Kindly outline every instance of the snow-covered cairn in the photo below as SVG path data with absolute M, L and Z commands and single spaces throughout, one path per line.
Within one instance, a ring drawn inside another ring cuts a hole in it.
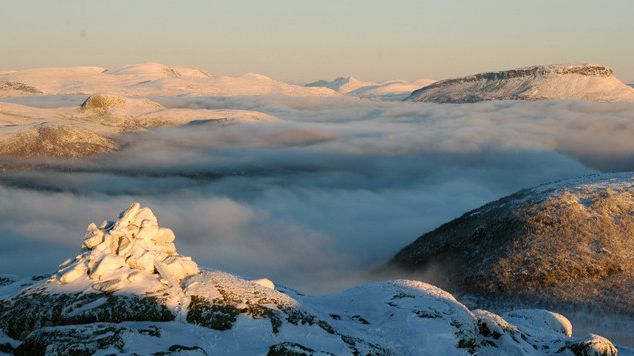
M 61 265 L 55 277 L 61 284 L 70 284 L 86 282 L 92 283 L 93 288 L 100 291 L 111 292 L 119 290 L 133 283 L 134 285 L 161 284 L 169 287 L 177 286 L 183 278 L 200 273 L 197 264 L 188 257 L 182 256 L 177 253 L 174 243 L 175 235 L 171 229 L 160 227 L 156 217 L 149 208 L 141 208 L 139 203 L 133 203 L 129 208 L 120 214 L 119 219 L 113 222 L 105 221 L 98 227 L 93 223 L 89 224 L 82 246 L 84 252 L 72 260 L 68 260 Z

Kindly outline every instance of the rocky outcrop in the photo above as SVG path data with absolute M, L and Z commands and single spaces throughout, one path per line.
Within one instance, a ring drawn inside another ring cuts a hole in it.
M 160 227 L 152 211 L 135 203 L 120 215 L 118 220 L 114 222 L 105 221 L 98 227 L 93 223 L 89 225 L 82 246 L 85 251 L 73 260 L 69 260 L 62 264 L 54 279 L 63 284 L 86 280 L 92 283 L 92 288 L 103 292 L 114 292 L 132 284 L 139 284 L 152 290 L 162 285 L 173 286 L 178 285 L 183 278 L 200 273 L 197 264 L 187 257 L 177 254 L 174 242 L 175 236 L 172 230 Z

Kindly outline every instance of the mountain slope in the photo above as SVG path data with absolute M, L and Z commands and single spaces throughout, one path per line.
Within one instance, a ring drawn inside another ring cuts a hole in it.
M 580 307 L 596 311 L 614 311 L 627 315 L 634 315 L 634 250 L 634 174 L 620 173 L 585 177 L 526 189 L 472 211 L 425 234 L 399 252 L 392 260 L 392 266 L 427 273 L 431 280 L 455 292 L 508 301 L 523 300 L 542 305 Z
M 606 66 L 591 64 L 565 64 L 561 65 L 543 65 L 496 72 L 482 73 L 466 77 L 439 81 L 415 91 L 405 100 L 414 101 L 444 103 L 469 103 L 490 100 L 527 100 L 531 101 L 540 100 L 565 99 L 586 100 L 607 102 L 624 101 L 634 101 L 634 90 L 626 85 L 615 77 L 612 70 Z
M 454 355 L 510 353 L 532 355 L 548 353 L 568 355 L 576 353 L 615 355 L 617 351 L 609 341 L 599 336 L 571 337 L 571 325 L 564 316 L 543 310 L 520 310 L 500 316 L 481 310 L 470 311 L 448 293 L 428 284 L 416 281 L 399 280 L 369 284 L 331 295 L 311 297 L 274 284 L 268 280 L 248 281 L 227 273 L 201 270 L 191 258 L 179 255 L 175 248 L 173 231 L 159 226 L 152 210 L 133 203 L 116 221 L 104 221 L 99 227 L 91 223 L 84 237 L 81 254 L 64 262 L 53 276 L 17 281 L 7 278 L 0 288 L 0 352 L 12 352 L 17 355 L 114 353 L 119 354 L 150 354 L 154 353 L 299 355 L 304 354 L 369 354 L 376 355 L 439 354 Z

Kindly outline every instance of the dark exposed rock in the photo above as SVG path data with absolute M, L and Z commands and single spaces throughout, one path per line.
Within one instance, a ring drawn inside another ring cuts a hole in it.
M 89 325 L 69 327 L 48 327 L 37 330 L 30 334 L 14 352 L 15 355 L 33 356 L 38 355 L 91 355 L 100 350 L 107 350 L 119 353 L 124 353 L 126 344 L 124 337 L 126 333 L 135 333 L 142 332 L 142 330 L 136 330 L 111 324 L 94 323 Z
M 98 322 L 149 321 L 169 321 L 174 319 L 174 315 L 164 306 L 157 302 L 154 298 L 131 295 L 120 295 L 97 293 L 78 293 L 74 294 L 50 293 L 43 293 L 39 291 L 28 291 L 8 300 L 3 300 L 0 304 L 0 326 L 10 337 L 21 340 L 34 330 L 48 326 L 79 324 L 86 324 Z

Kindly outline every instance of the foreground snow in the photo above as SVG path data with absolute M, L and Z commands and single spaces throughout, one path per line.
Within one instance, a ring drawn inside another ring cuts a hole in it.
M 99 225 L 90 224 L 84 238 L 81 254 L 63 263 L 52 277 L 18 281 L 3 275 L 0 293 L 0 352 L 23 354 L 71 354 L 75 353 L 122 354 L 179 353 L 237 355 L 265 354 L 274 355 L 327 354 L 415 355 L 428 354 L 459 355 L 474 354 L 564 354 L 613 355 L 618 352 L 609 341 L 599 336 L 571 337 L 572 327 L 564 316 L 544 310 L 517 310 L 500 316 L 483 310 L 470 310 L 445 291 L 423 282 L 408 280 L 398 280 L 369 284 L 326 296 L 306 296 L 265 279 L 249 281 L 224 272 L 200 270 L 190 258 L 179 255 L 175 249 L 173 231 L 159 226 L 151 210 L 134 203 L 114 221 L 106 221 Z
M 466 77 L 439 81 L 414 91 L 406 100 L 445 103 L 467 103 L 490 100 L 568 100 L 572 99 L 608 102 L 627 101 L 634 101 L 634 90 L 615 77 L 612 70 L 605 66 L 590 64 L 569 64 L 565 65 L 546 65 L 529 67 L 497 72 L 482 73 Z

